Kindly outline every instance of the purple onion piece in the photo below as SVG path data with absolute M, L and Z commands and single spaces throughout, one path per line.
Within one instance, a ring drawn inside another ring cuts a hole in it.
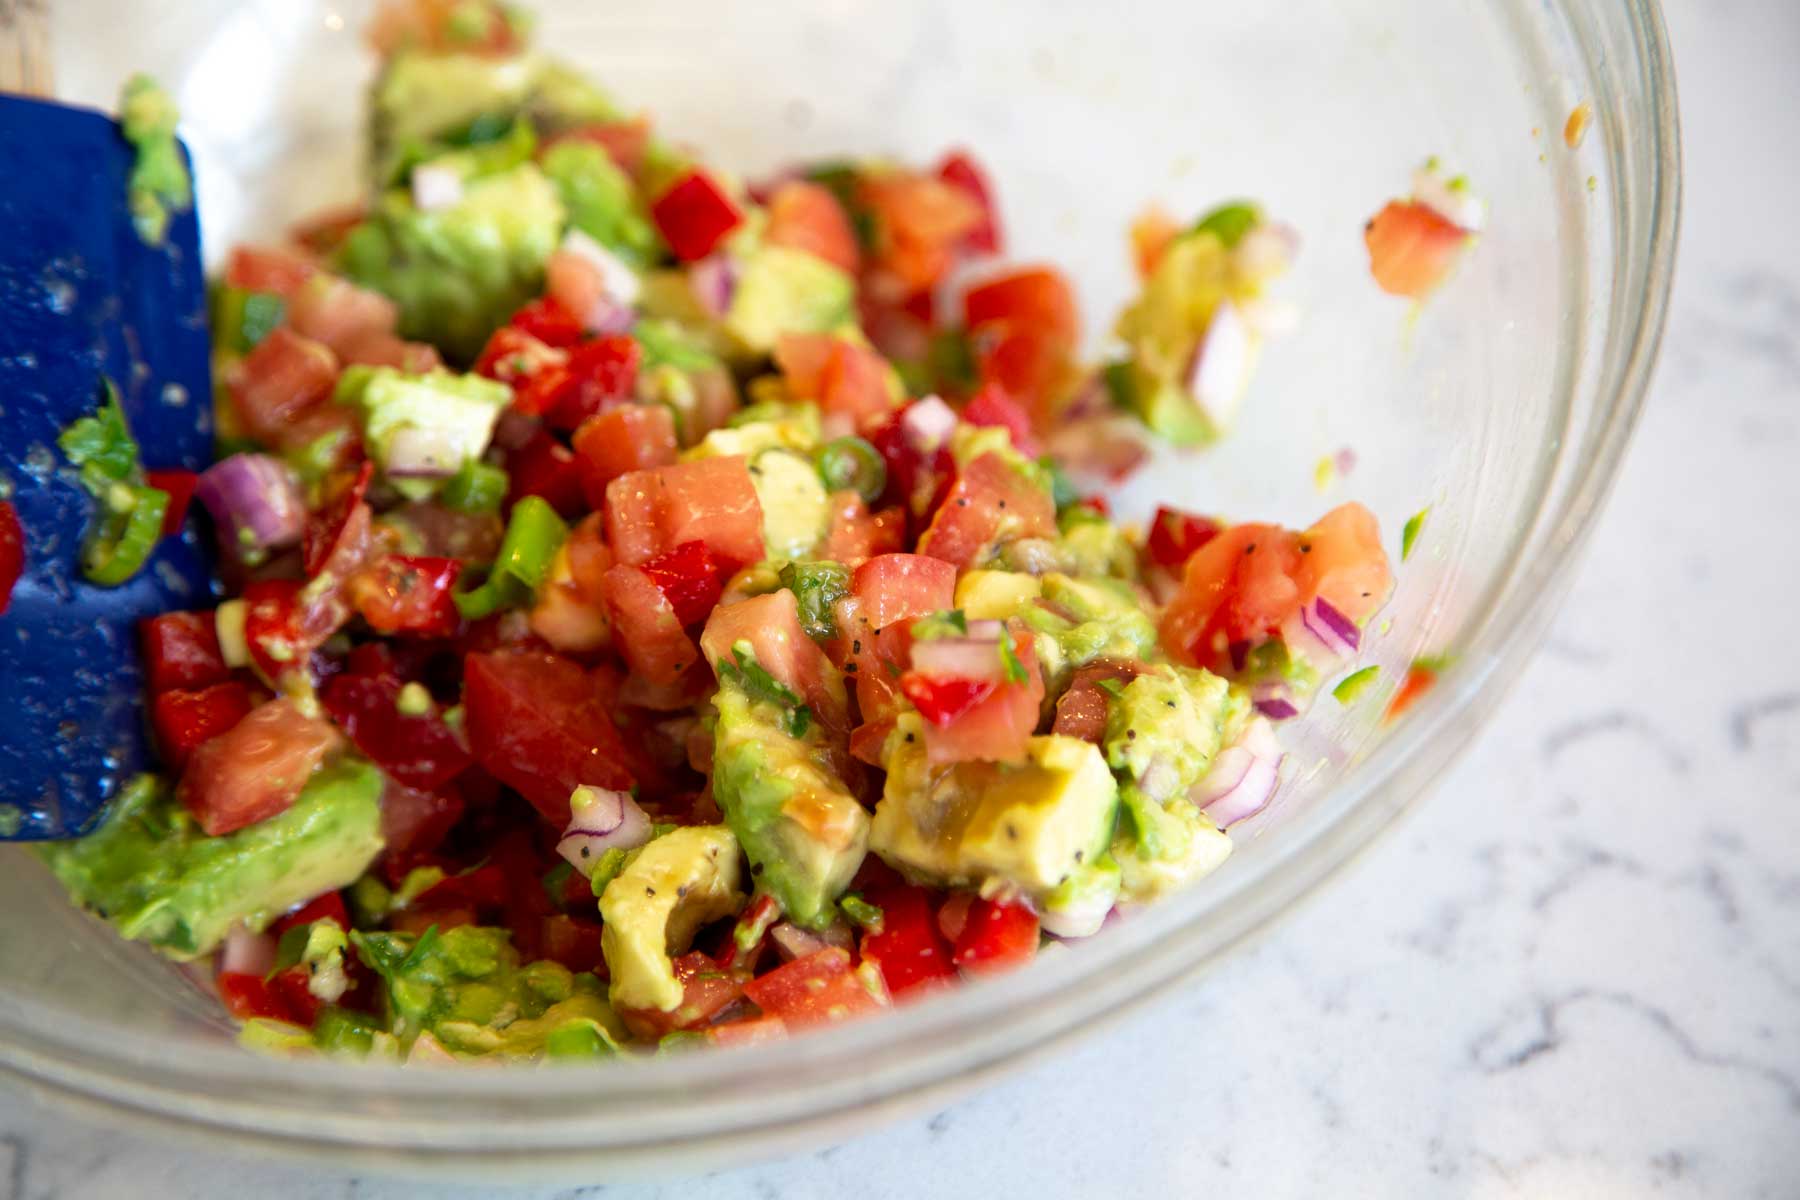
M 1314 609 L 1323 623 L 1328 626 L 1352 650 L 1358 649 L 1360 642 L 1360 630 L 1357 624 L 1322 597 L 1316 597 L 1313 603 Z
M 955 429 L 958 419 L 955 413 L 941 397 L 929 395 L 908 405 L 901 413 L 901 427 L 908 443 L 913 449 L 927 453 L 933 452 L 947 440 Z
M 653 830 L 651 820 L 626 792 L 583 786 L 576 788 L 571 798 L 571 821 L 556 848 L 558 853 L 585 877 L 589 877 L 607 850 L 636 848 L 651 840 Z
M 199 476 L 194 493 L 217 523 L 223 544 L 229 552 L 284 549 L 301 541 L 307 513 L 297 482 L 285 464 L 269 455 L 239 452 L 220 461 Z
M 839 919 L 821 931 L 808 930 L 786 921 L 781 922 L 770 928 L 770 937 L 783 961 L 792 961 L 831 947 L 849 950 L 853 948 L 853 935 L 847 923 Z
M 698 303 L 713 317 L 722 319 L 730 309 L 734 297 L 737 280 L 735 267 L 725 253 L 715 253 L 695 263 L 689 268 L 689 286 Z
M 1257 712 L 1272 720 L 1284 720 L 1299 716 L 1299 710 L 1290 700 L 1278 697 L 1254 701 L 1254 707 Z
M 1268 720 L 1258 718 L 1250 722 L 1235 743 L 1221 752 L 1193 794 L 1196 805 L 1222 830 L 1259 813 L 1267 806 L 1276 788 L 1279 768 L 1283 755 Z

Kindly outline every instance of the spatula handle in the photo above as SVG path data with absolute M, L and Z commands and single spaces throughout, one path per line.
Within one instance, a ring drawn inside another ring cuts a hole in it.
M 49 0 L 0 0 L 0 91 L 43 97 L 49 97 L 53 92 Z

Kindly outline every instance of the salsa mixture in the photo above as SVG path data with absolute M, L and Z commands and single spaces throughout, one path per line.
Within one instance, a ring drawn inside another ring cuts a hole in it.
M 1182 222 L 1154 213 L 1132 230 L 1142 292 L 1117 318 L 1111 357 L 1084 364 L 1075 298 L 1055 268 L 985 266 L 1004 241 L 990 180 L 965 152 L 926 167 L 870 159 L 804 163 L 750 186 L 701 161 L 565 66 L 528 47 L 525 20 L 500 4 L 419 0 L 385 7 L 371 34 L 384 63 L 370 103 L 367 201 L 304 224 L 286 243 L 233 248 L 212 302 L 221 458 L 195 480 L 164 479 L 155 524 L 180 527 L 189 490 L 212 519 L 227 596 L 213 611 L 170 612 L 143 623 L 149 718 L 165 770 L 132 783 L 95 833 L 43 851 L 72 898 L 130 937 L 203 971 L 253 1046 L 411 1060 L 603 1056 L 691 1040 L 740 1044 L 877 1011 L 1030 958 L 1213 872 L 1232 850 L 1229 830 L 1269 803 L 1283 754 L 1275 730 L 1335 679 L 1342 698 L 1370 682 L 1353 660 L 1394 579 L 1372 514 L 1351 502 L 1298 530 L 1161 508 L 1144 529 L 1112 519 L 1103 490 L 1142 463 L 1153 440 L 1200 447 L 1226 431 L 1276 310 L 1264 288 L 1289 265 L 1294 237 L 1243 202 Z M 1367 231 L 1383 288 L 1422 296 L 1471 235 L 1448 200 L 1391 203 Z M 125 421 L 111 402 L 64 445 L 144 488 Z

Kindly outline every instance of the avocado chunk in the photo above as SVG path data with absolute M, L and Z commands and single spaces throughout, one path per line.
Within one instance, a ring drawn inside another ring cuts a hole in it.
M 382 977 L 385 1017 L 390 1031 L 404 1046 L 428 1032 L 449 1049 L 470 1053 L 532 1054 L 542 1050 L 549 1036 L 568 1027 L 596 1028 L 612 1043 L 626 1036 L 624 1027 L 600 993 L 600 984 L 591 974 L 576 975 L 555 962 L 541 961 L 522 966 L 507 929 L 468 925 L 442 930 L 434 925 L 419 935 L 385 932 L 354 932 L 349 936 L 362 962 Z
M 770 353 L 783 333 L 829 332 L 854 320 L 855 283 L 847 273 L 816 256 L 787 247 L 762 244 L 752 249 L 741 264 L 736 288 L 724 321 L 725 330 L 746 351 L 755 355 Z
M 754 703 L 734 681 L 726 679 L 713 699 L 718 715 L 715 736 L 713 787 L 716 800 L 752 865 L 760 886 L 775 898 L 792 921 L 815 929 L 827 926 L 836 915 L 835 903 L 863 861 L 869 838 L 870 818 L 829 767 L 823 741 L 816 725 L 799 739 L 788 734 L 770 705 Z
M 772 449 L 761 452 L 752 459 L 749 469 L 763 514 L 763 532 L 767 556 L 772 559 L 802 559 L 826 535 L 830 521 L 830 506 L 824 484 L 810 459 L 787 450 Z
M 410 375 L 393 368 L 356 365 L 345 369 L 334 395 L 336 402 L 355 408 L 361 419 L 364 444 L 384 473 L 394 470 L 397 451 L 415 467 L 426 461 L 449 474 L 485 452 L 500 414 L 512 399 L 507 385 L 476 375 L 462 375 L 441 371 Z M 396 478 L 392 482 L 411 499 L 422 499 L 436 491 L 446 478 Z
M 740 410 L 726 426 L 708 432 L 697 445 L 683 453 L 683 460 L 736 456 L 752 458 L 766 450 L 778 449 L 810 453 L 821 442 L 821 424 L 817 407 L 809 404 L 763 404 Z
M 1041 901 L 1040 920 L 1045 931 L 1066 938 L 1090 936 L 1098 932 L 1117 901 L 1121 890 L 1122 873 L 1119 864 L 1109 852 L 1074 871 Z
M 1150 854 L 1134 833 L 1121 826 L 1111 852 L 1120 869 L 1120 902 L 1145 903 L 1188 886 L 1217 868 L 1230 854 L 1233 846 L 1228 836 L 1191 804 L 1183 802 L 1154 809 L 1160 853 Z
M 1041 578 L 1042 598 L 1057 610 L 1036 604 L 1029 605 L 1018 614 L 1039 637 L 1035 645 L 1051 693 L 1060 691 L 1074 669 L 1102 658 L 1127 660 L 1148 659 L 1156 653 L 1158 645 L 1156 625 L 1128 583 L 1106 578 L 1079 579 L 1060 573 L 1050 573 Z
M 1080 577 L 1109 577 L 1135 582 L 1139 575 L 1138 549 L 1124 528 L 1085 506 L 1074 506 L 1065 510 L 1057 519 L 1061 535 L 1057 542 L 1060 557 L 1068 564 L 1068 573 Z
M 662 242 L 629 176 L 616 165 L 601 145 L 571 140 L 557 143 L 544 152 L 540 166 L 555 187 L 573 225 L 635 267 L 646 268 L 658 258 Z
M 972 569 L 963 573 L 956 586 L 955 605 L 969 620 L 990 619 L 1005 620 L 1019 615 L 1042 595 L 1042 583 L 1037 577 L 1026 573 L 993 569 Z
M 207 837 L 161 779 L 141 775 L 125 789 L 102 826 L 79 840 L 45 844 L 39 851 L 76 904 L 112 923 L 125 938 L 144 941 L 172 959 L 190 961 L 216 948 L 236 921 L 257 932 L 293 906 L 359 878 L 382 848 L 379 801 L 383 778 L 366 762 L 347 760 L 317 773 L 286 812 L 224 836 Z
M 693 826 L 674 829 L 648 843 L 605 888 L 599 903 L 603 920 L 602 951 L 611 976 L 610 997 L 615 1007 L 674 1011 L 683 1001 L 683 988 L 674 973 L 672 956 L 686 951 L 696 932 L 707 923 L 736 913 L 746 900 L 740 888 L 739 843 L 729 827 Z
M 1006 881 L 1037 901 L 1049 895 L 1079 869 L 1105 852 L 1112 834 L 1118 799 L 1116 784 L 1097 747 L 1079 739 L 1055 735 L 1031 737 L 1024 762 L 1013 764 L 970 762 L 931 767 L 925 751 L 921 718 L 909 712 L 901 717 L 889 742 L 888 779 L 871 828 L 870 847 L 891 865 L 912 876 L 956 887 Z
M 1170 826 L 1162 810 L 1175 806 L 1191 808 L 1186 795 L 1210 765 L 1220 748 L 1232 710 L 1229 685 L 1221 678 L 1203 670 L 1164 665 L 1133 678 L 1110 703 L 1103 747 L 1107 761 L 1119 778 L 1122 804 L 1134 823 L 1138 854 L 1153 857 L 1174 856 L 1186 837 L 1183 828 Z M 1164 832 L 1176 842 L 1165 847 Z
M 506 126 L 530 95 L 541 66 L 534 57 L 407 51 L 392 56 L 376 83 L 370 105 L 371 162 L 380 185 L 394 182 L 395 168 L 407 158 L 417 156 L 420 148 L 439 141 L 469 142 L 483 124 L 497 129 Z
M 352 229 L 337 252 L 336 267 L 356 282 L 386 294 L 399 304 L 402 336 L 436 343 L 452 361 L 471 362 L 490 333 L 541 290 L 545 263 L 561 238 L 567 214 L 555 188 L 534 164 L 526 163 L 470 181 L 457 204 L 421 212 L 404 189 L 382 195 L 369 217 Z

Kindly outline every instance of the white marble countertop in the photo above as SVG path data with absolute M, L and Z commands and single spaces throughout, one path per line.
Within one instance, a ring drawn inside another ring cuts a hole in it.
M 1800 643 L 1778 633 L 1800 578 L 1800 469 L 1800 227 L 1791 210 L 1800 186 L 1800 113 L 1791 65 L 1800 58 L 1800 10 L 1788 0 L 1668 0 L 1682 95 L 1688 180 L 1680 279 L 1662 365 L 1636 444 L 1578 582 L 1548 643 L 1503 710 L 1425 809 L 1274 935 L 1186 992 L 1061 1058 L 948 1109 L 815 1155 L 679 1183 L 535 1192 L 532 1197 L 911 1197 L 943 1194 L 1363 1196 L 1793 1196 L 1800 1177 Z M 471 1193 L 235 1160 L 110 1130 L 0 1096 L 0 1200 L 278 1196 L 383 1200 Z

